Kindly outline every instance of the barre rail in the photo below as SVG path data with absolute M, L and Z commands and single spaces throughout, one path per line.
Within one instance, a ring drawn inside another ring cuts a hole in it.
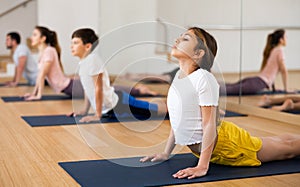
M 282 25 L 274 26 L 276 25 L 264 26 L 258 26 L 260 25 L 254 26 L 244 26 L 241 28 L 240 26 L 228 25 L 201 25 L 202 28 L 209 30 L 239 30 L 237 31 L 244 30 L 272 30 L 280 28 L 283 28 L 287 30 L 300 30 L 300 26 Z M 199 24 L 198 26 L 200 26 Z

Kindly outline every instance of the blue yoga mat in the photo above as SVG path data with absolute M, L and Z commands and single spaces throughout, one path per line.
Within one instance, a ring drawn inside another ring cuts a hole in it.
M 72 97 L 67 95 L 45 95 L 43 96 L 42 96 L 41 100 L 36 100 L 39 101 L 45 101 L 62 100 L 68 100 L 72 99 Z M 25 101 L 24 98 L 25 97 L 11 96 L 7 96 L 5 97 L 1 97 L 4 102 L 31 102 L 33 101 Z
M 45 126 L 50 126 L 67 125 L 86 124 L 91 124 L 100 123 L 100 121 L 98 122 L 83 123 L 79 122 L 80 117 L 69 117 L 65 115 L 46 115 L 44 116 L 21 116 L 23 120 L 27 122 L 30 126 L 34 127 Z M 142 116 L 136 116 L 136 118 L 135 118 L 126 114 L 122 116 L 117 117 L 119 118 L 114 117 L 110 117 L 104 116 L 101 119 L 101 123 L 113 123 L 123 121 L 140 121 L 147 120 L 149 119 Z M 157 116 L 159 117 L 151 117 L 151 120 L 159 120 L 168 119 L 167 115 L 165 118 L 161 116 Z
M 297 158 L 288 160 L 265 163 L 258 167 L 238 167 L 210 164 L 210 168 L 206 176 L 189 180 L 187 179 L 174 179 L 171 175 L 182 169 L 197 165 L 198 159 L 191 154 L 177 154 L 169 160 L 165 162 L 151 166 L 146 167 L 147 163 L 139 163 L 140 158 L 136 157 L 132 158 L 125 158 L 109 160 L 96 160 L 72 162 L 62 162 L 58 164 L 82 186 L 87 187 L 101 186 L 120 187 L 118 186 L 126 187 L 157 186 L 174 185 L 183 184 L 196 183 L 245 178 L 266 176 L 283 174 L 296 173 L 300 173 L 300 158 Z M 122 166 L 114 163 L 125 163 L 128 165 L 134 165 L 133 164 L 139 167 L 132 167 Z

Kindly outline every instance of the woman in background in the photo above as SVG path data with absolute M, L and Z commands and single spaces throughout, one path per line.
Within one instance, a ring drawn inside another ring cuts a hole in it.
M 78 97 L 83 96 L 83 90 L 79 79 L 72 79 L 64 75 L 60 59 L 61 51 L 57 38 L 56 32 L 52 31 L 45 27 L 40 26 L 36 26 L 32 34 L 31 38 L 32 46 L 37 46 L 39 53 L 38 65 L 38 69 L 39 69 L 35 87 L 32 93 L 28 93 L 24 95 L 25 100 L 40 100 L 42 96 L 45 84 L 46 79 L 53 90 L 57 93 L 64 93 L 69 96 Z
M 286 46 L 286 39 L 285 30 L 279 29 L 268 35 L 267 42 L 264 51 L 263 56 L 263 60 L 260 73 L 256 76 L 245 78 L 238 82 L 231 84 L 225 84 L 225 86 L 220 89 L 221 94 L 234 95 L 238 95 L 241 87 L 242 94 L 254 94 L 265 89 L 271 89 L 275 90 L 274 82 L 277 74 L 279 73 L 281 74 L 284 88 L 284 91 L 287 91 L 288 87 L 287 83 L 288 75 L 287 69 L 286 69 L 284 56 L 283 47 Z

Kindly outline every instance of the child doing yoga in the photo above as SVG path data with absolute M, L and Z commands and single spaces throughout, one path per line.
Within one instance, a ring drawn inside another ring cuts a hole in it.
M 99 42 L 98 37 L 92 29 L 87 28 L 79 29 L 73 32 L 72 36 L 71 49 L 72 55 L 80 58 L 78 73 L 85 93 L 85 99 L 84 106 L 81 111 L 76 111 L 70 115 L 83 115 L 80 122 L 100 121 L 102 114 L 106 114 L 114 116 L 119 116 L 125 113 L 129 113 L 135 116 L 143 116 L 147 118 L 158 115 L 166 115 L 167 110 L 165 102 L 159 101 L 151 103 L 144 101 L 135 99 L 133 96 L 123 91 L 115 91 L 113 87 L 110 85 L 109 76 L 104 63 L 100 58 L 95 49 Z M 95 113 L 93 116 L 87 115 L 91 105 Z
M 177 73 L 169 90 L 167 101 L 167 105 L 170 118 L 171 128 L 168 140 L 166 144 L 164 152 L 145 157 L 140 160 L 142 162 L 151 161 L 151 162 L 168 160 L 176 144 L 185 145 L 199 158 L 198 165 L 185 168 L 172 175 L 175 178 L 186 178 L 190 179 L 206 175 L 209 168 L 209 162 L 220 164 L 235 166 L 259 166 L 263 162 L 286 159 L 300 155 L 300 134 L 296 135 L 288 134 L 270 137 L 253 137 L 245 130 L 230 122 L 218 120 L 219 85 L 214 77 L 209 71 L 213 64 L 215 56 L 217 52 L 217 44 L 214 37 L 201 28 L 194 27 L 189 29 L 177 39 L 173 48 L 171 54 L 178 59 L 180 68 L 179 72 Z

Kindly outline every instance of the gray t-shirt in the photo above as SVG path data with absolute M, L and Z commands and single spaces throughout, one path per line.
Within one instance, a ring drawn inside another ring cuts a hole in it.
M 24 78 L 27 80 L 30 85 L 34 85 L 35 83 L 38 72 L 37 62 L 36 62 L 27 46 L 23 44 L 19 44 L 16 49 L 13 55 L 13 60 L 16 66 L 18 66 L 20 57 L 25 56 L 27 57 L 27 59 L 23 74 Z

